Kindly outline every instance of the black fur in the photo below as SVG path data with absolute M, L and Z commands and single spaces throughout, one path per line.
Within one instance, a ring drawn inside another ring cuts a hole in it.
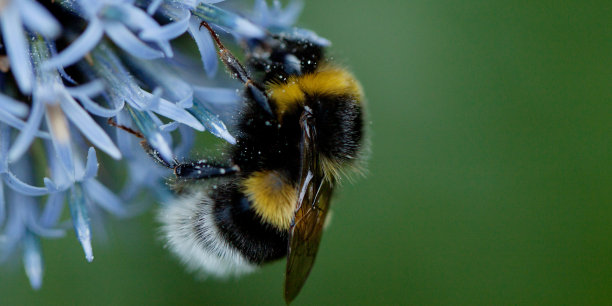
M 282 232 L 269 225 L 262 223 L 250 206 L 249 202 L 239 190 L 239 187 L 233 182 L 218 186 L 211 196 L 214 201 L 213 213 L 219 230 L 223 237 L 228 241 L 250 261 L 255 264 L 259 264 L 281 258 L 286 255 L 287 247 L 288 232 Z
M 287 55 L 294 55 L 300 62 L 300 69 L 302 74 L 314 72 L 320 64 L 324 57 L 324 49 L 320 46 L 306 40 L 293 38 L 282 36 L 273 36 L 263 41 L 254 41 L 251 46 L 254 51 L 250 54 L 248 61 L 250 67 L 255 72 L 259 72 L 262 74 L 261 81 L 262 85 L 268 82 L 283 82 L 292 74 L 284 63 Z
M 281 123 L 271 118 L 262 110 L 255 105 L 251 105 L 243 112 L 238 128 L 240 132 L 237 138 L 237 143 L 232 152 L 233 162 L 239 166 L 243 173 L 249 173 L 264 170 L 274 170 L 285 172 L 290 182 L 297 183 L 300 165 L 299 146 L 301 134 L 299 120 L 303 107 L 296 107 L 286 112 L 283 117 Z M 363 117 L 360 103 L 352 97 L 348 96 L 308 96 L 306 103 L 313 111 L 317 136 L 317 150 L 326 157 L 341 162 L 345 162 L 356 156 L 360 148 L 363 135 Z
M 215 203 L 214 213 L 221 232 L 226 239 L 247 258 L 254 263 L 259 264 L 286 256 L 288 232 L 279 230 L 269 225 L 262 223 L 260 217 L 256 215 L 246 197 L 240 190 L 241 181 L 249 177 L 255 172 L 272 170 L 282 174 L 293 184 L 298 185 L 300 166 L 300 156 L 299 147 L 301 139 L 299 120 L 303 107 L 296 107 L 286 112 L 282 118 L 282 124 L 268 116 L 266 112 L 251 102 L 242 115 L 239 126 L 240 133 L 237 138 L 237 143 L 232 149 L 232 160 L 241 170 L 240 175 L 230 183 L 220 186 L 211 196 Z M 357 155 L 360 146 L 362 134 L 362 119 L 361 106 L 349 96 L 329 96 L 327 97 L 308 97 L 307 104 L 313 111 L 317 136 L 317 147 L 319 152 L 325 156 L 341 162 Z
M 280 120 L 271 115 L 247 92 L 245 96 L 245 105 L 237 122 L 237 144 L 230 149 L 231 165 L 237 165 L 240 170 L 228 182 L 220 184 L 209 194 L 214 203 L 213 214 L 221 235 L 250 261 L 255 264 L 260 264 L 286 256 L 289 232 L 264 223 L 256 214 L 246 196 L 241 190 L 243 181 L 258 171 L 274 171 L 284 176 L 290 184 L 298 185 L 301 164 L 300 155 L 300 145 L 302 134 L 300 126 L 300 117 L 304 110 L 304 106 L 296 105 L 285 112 Z M 360 104 L 350 93 L 337 96 L 307 96 L 303 104 L 312 109 L 317 142 L 315 146 L 320 154 L 338 162 L 344 162 L 357 155 L 362 140 L 362 112 Z M 290 75 L 282 62 L 287 54 L 292 54 L 301 61 L 301 73 L 310 73 L 316 70 L 323 56 L 322 48 L 307 41 L 295 41 L 278 37 L 269 41 L 260 42 L 253 48 L 258 50 L 268 48 L 269 54 L 265 57 L 257 57 L 259 51 L 253 51 L 250 61 L 250 68 L 262 74 L 258 81 L 262 84 L 267 81 L 282 82 Z M 274 100 L 269 101 L 272 112 L 276 114 L 277 108 Z
M 341 162 L 346 162 L 352 158 L 356 157 L 361 146 L 361 142 L 363 135 L 363 116 L 360 102 L 349 96 L 332 96 L 330 97 L 315 97 L 309 98 L 315 119 L 315 129 L 317 132 L 317 149 L 323 155 L 331 159 Z
M 233 162 L 237 164 L 245 175 L 256 171 L 269 170 L 277 170 L 286 174 L 289 181 L 297 183 L 298 174 L 300 162 L 299 149 L 299 142 L 301 133 L 298 120 L 299 115 L 290 114 L 280 123 L 275 119 L 269 118 L 259 107 L 252 106 L 247 108 L 243 114 L 239 126 L 240 133 L 237 137 L 237 143 L 232 149 Z

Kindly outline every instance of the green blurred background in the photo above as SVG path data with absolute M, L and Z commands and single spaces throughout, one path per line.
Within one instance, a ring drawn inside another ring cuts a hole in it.
M 308 1 L 300 22 L 333 42 L 334 57 L 351 68 L 362 82 L 369 101 L 372 148 L 368 177 L 344 186 L 335 201 L 333 224 L 325 233 L 315 268 L 295 305 L 337 304 L 612 304 L 612 1 L 378 1 Z M 0 305 L 91 305 L 282 304 L 283 263 L 279 262 L 237 281 L 196 280 L 163 249 L 151 213 L 129 222 L 113 221 L 107 242 L 94 244 L 95 262 L 87 264 L 75 237 L 44 241 L 46 271 L 42 290 L 32 291 L 20 266 L 0 268 Z

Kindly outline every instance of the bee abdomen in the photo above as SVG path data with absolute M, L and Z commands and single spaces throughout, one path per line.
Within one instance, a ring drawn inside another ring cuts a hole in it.
M 201 271 L 207 274 L 223 277 L 228 276 L 235 276 L 251 272 L 257 267 L 237 249 L 225 239 L 215 220 L 213 212 L 214 203 L 204 190 L 182 195 L 182 196 L 160 209 L 158 216 L 159 221 L 163 224 L 161 229 L 165 238 L 167 247 L 192 271 Z
M 262 220 L 252 208 L 252 204 L 244 194 L 240 190 L 236 182 L 230 182 L 224 185 L 220 185 L 211 195 L 214 200 L 214 207 L 213 212 L 220 235 L 253 264 L 260 264 L 281 258 L 286 255 L 288 233 L 262 221 Z

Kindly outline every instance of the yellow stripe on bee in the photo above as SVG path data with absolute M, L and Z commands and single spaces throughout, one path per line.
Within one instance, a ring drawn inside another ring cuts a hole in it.
M 268 84 L 268 94 L 277 106 L 277 111 L 279 117 L 290 108 L 299 105 L 303 105 L 306 99 L 306 95 L 313 96 L 332 96 L 345 95 L 354 96 L 357 101 L 361 101 L 363 95 L 361 87 L 351 73 L 344 69 L 331 66 L 324 66 L 312 73 L 301 75 L 290 76 L 286 83 L 274 83 Z
M 305 95 L 300 86 L 292 76 L 287 83 L 277 84 L 270 84 L 268 89 L 268 93 L 272 100 L 275 104 L 277 108 L 277 113 L 279 117 L 284 113 L 290 108 L 297 105 L 303 105 L 305 99 Z
M 254 173 L 243 182 L 243 191 L 251 203 L 256 214 L 264 221 L 282 230 L 289 229 L 297 204 L 297 192 L 296 187 L 292 185 L 281 175 L 277 172 L 273 171 L 262 171 Z
M 360 100 L 362 96 L 362 89 L 351 73 L 346 70 L 335 67 L 323 67 L 315 72 L 315 73 L 302 75 L 297 77 L 299 85 L 303 92 L 309 95 L 324 95 L 328 96 L 339 95 L 349 95 L 354 96 Z

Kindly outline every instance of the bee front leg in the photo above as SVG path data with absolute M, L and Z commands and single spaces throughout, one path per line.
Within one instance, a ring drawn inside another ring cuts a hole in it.
M 165 160 L 164 160 L 159 151 L 158 151 L 149 145 L 149 144 L 146 140 L 142 140 L 140 144 L 141 146 L 148 155 L 158 164 L 165 167 L 170 169 L 174 169 L 179 163 L 174 157 L 170 163 Z
M 166 162 L 161 156 L 158 151 L 154 149 L 144 140 L 141 144 L 148 155 L 152 157 L 154 161 L 163 166 L 170 169 L 173 169 L 177 178 L 185 180 L 194 180 L 205 179 L 230 175 L 234 174 L 240 170 L 237 165 L 219 165 L 213 164 L 204 160 L 182 163 L 175 159 L 170 163 Z
M 206 21 L 201 21 L 200 27 L 205 27 L 209 32 L 219 49 L 218 54 L 223 63 L 231 74 L 242 82 L 251 96 L 257 104 L 265 110 L 271 117 L 273 114 L 268 98 L 263 86 L 254 82 L 249 73 L 236 57 L 224 46 L 215 32 Z
M 181 179 L 194 180 L 205 179 L 224 176 L 232 175 L 240 171 L 240 168 L 236 165 L 229 166 L 217 165 L 212 164 L 204 160 L 200 161 L 193 162 L 187 163 L 181 163 L 177 164 L 174 168 L 174 172 L 177 178 Z
M 149 144 L 145 139 L 144 135 L 140 132 L 129 127 L 116 123 L 112 118 L 108 118 L 107 123 L 111 126 L 118 128 L 127 132 L 141 139 L 143 139 L 140 143 L 141 146 L 148 155 L 157 163 L 163 166 L 168 168 L 173 169 L 178 162 L 175 158 L 171 163 L 164 160 L 159 152 L 149 145 Z
M 240 170 L 237 165 L 233 165 L 229 166 L 225 165 L 216 165 L 203 160 L 193 162 L 181 163 L 175 158 L 171 161 L 164 160 L 159 152 L 151 146 L 146 140 L 142 140 L 140 144 L 144 150 L 157 164 L 173 170 L 178 179 L 193 180 L 205 179 L 229 175 L 232 175 Z M 118 124 L 110 118 L 108 120 L 108 124 L 126 131 L 133 134 L 139 138 L 144 139 L 144 136 L 139 132 L 128 127 Z

